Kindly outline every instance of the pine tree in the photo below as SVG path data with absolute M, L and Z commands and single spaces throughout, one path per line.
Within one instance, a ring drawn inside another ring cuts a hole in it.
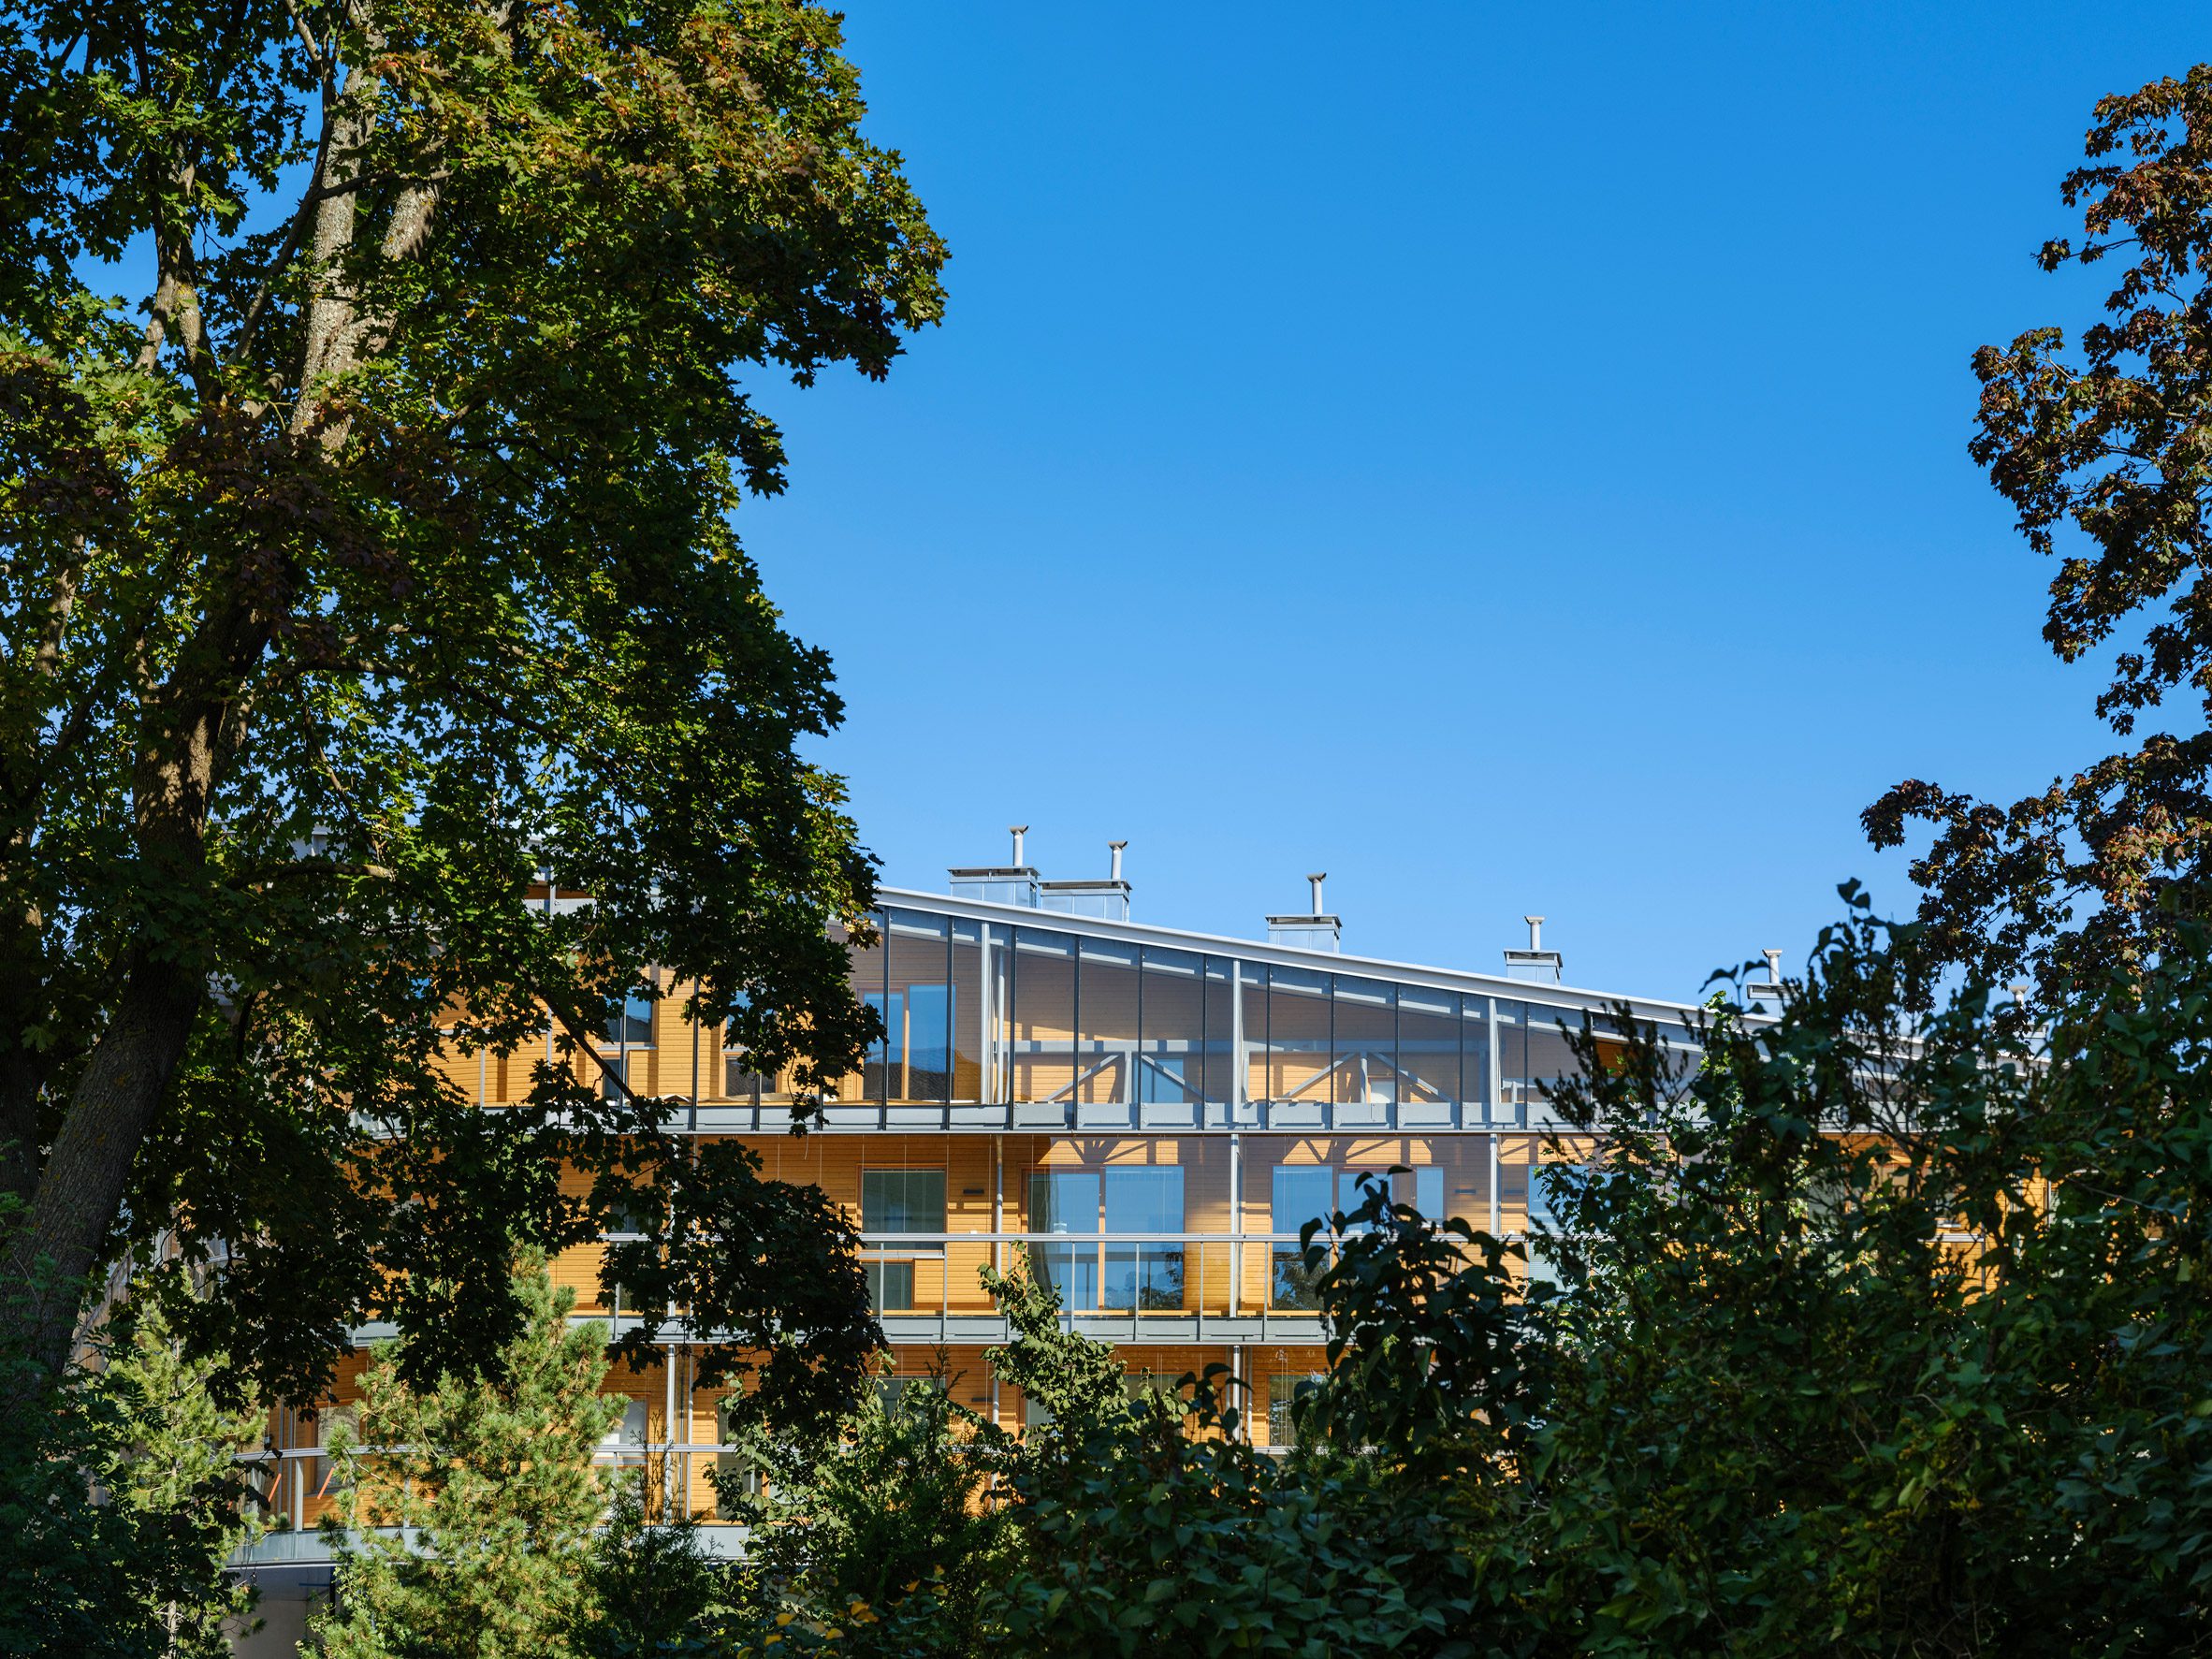
M 324 1523 L 340 1554 L 336 1601 L 312 1625 L 313 1637 L 332 1659 L 380 1659 L 418 1652 L 490 1659 L 573 1655 L 575 1632 L 589 1623 L 589 1553 L 611 1496 L 590 1465 L 593 1452 L 622 1412 L 621 1401 L 600 1392 L 606 1370 L 604 1326 L 567 1324 L 574 1295 L 552 1286 L 542 1255 L 519 1259 L 512 1285 L 524 1315 L 520 1333 L 502 1350 L 501 1384 L 446 1374 L 420 1391 L 404 1383 L 397 1344 L 377 1349 L 363 1375 L 357 1433 L 333 1437 L 342 1488 L 341 1515 Z
M 61 1383 L 40 1393 L 38 1409 L 0 1417 L 0 1654 L 66 1654 L 71 1659 L 154 1654 L 168 1659 L 228 1659 L 224 1627 L 239 1633 L 251 1626 L 252 1591 L 225 1573 L 231 1553 L 259 1529 L 259 1508 L 238 1459 L 257 1443 L 263 1419 L 258 1411 L 224 1404 L 214 1385 L 226 1364 L 221 1356 L 184 1360 L 163 1290 L 182 1288 L 142 1281 Z M 22 1375 L 33 1367 L 10 1302 L 0 1303 L 0 1367 Z
M 226 1362 L 221 1359 L 187 1359 L 160 1296 L 149 1293 L 127 1306 L 104 1367 L 91 1385 L 114 1410 L 119 1453 L 112 1464 L 112 1500 L 130 1513 L 143 1546 L 167 1570 L 137 1586 L 137 1598 L 167 1659 L 231 1659 L 226 1633 L 250 1628 L 255 1596 L 250 1585 L 229 1579 L 224 1568 L 236 1549 L 263 1530 L 257 1497 L 241 1477 L 239 1457 L 261 1441 L 266 1417 L 253 1404 L 227 1404 L 211 1383 Z

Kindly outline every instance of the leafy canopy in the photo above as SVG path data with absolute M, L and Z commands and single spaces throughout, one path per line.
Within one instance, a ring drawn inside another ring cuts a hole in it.
M 175 1229 L 189 1262 L 227 1239 L 230 1265 L 193 1332 L 295 1398 L 316 1392 L 351 1321 L 380 1312 L 414 1333 L 410 1364 L 473 1363 L 518 1327 L 505 1270 L 517 1238 L 555 1246 L 592 1223 L 552 1179 L 561 1157 L 604 1171 L 641 1144 L 651 1178 L 681 1162 L 651 1107 L 567 1059 L 633 986 L 695 986 L 693 1011 L 811 1088 L 846 1069 L 873 1032 L 825 924 L 866 909 L 871 877 L 832 778 L 798 753 L 840 718 L 825 659 L 784 633 L 731 525 L 743 494 L 783 488 L 780 438 L 746 389 L 746 371 L 885 373 L 904 333 L 939 316 L 944 253 L 891 153 L 870 142 L 836 16 L 798 0 L 248 0 L 226 6 L 0 2 L 0 1184 L 28 1205 L 6 1265 L 26 1286 L 44 1261 L 70 1287 L 124 1242 Z M 436 1065 L 444 1047 L 545 1059 L 517 1109 L 475 1112 Z M 872 1329 L 857 1298 L 784 1350 L 789 1368 L 855 1383 Z M 65 1298 L 36 1321 L 36 1353 L 57 1375 L 75 1307 Z M 759 1207 L 736 1165 L 711 1202 Z M 764 1279 L 803 1280 L 813 1256 Z

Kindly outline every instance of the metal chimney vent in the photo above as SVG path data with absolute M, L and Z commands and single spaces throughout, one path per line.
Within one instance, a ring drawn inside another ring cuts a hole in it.
M 1322 896 L 1326 872 L 1307 874 L 1306 879 L 1310 885 L 1312 910 L 1308 915 L 1271 915 L 1266 918 L 1270 941 L 1305 949 L 1334 953 L 1341 949 L 1341 918 L 1324 911 Z

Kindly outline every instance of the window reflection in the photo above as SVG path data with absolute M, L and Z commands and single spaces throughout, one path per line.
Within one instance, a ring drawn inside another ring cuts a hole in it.
M 1398 1047 L 1396 987 L 1388 982 L 1340 976 L 1335 977 L 1332 1015 L 1332 1099 L 1339 1104 L 1390 1104 L 1399 1100 L 1401 1078 Z
M 1068 1098 L 1075 1082 L 1076 979 L 1075 941 L 1070 936 L 1024 927 L 1017 930 L 1011 974 L 1011 1026 L 1010 1050 L 1013 1099 L 1039 1101 Z
M 1147 947 L 1142 955 L 1137 1099 L 1149 1103 L 1185 1103 L 1206 1099 L 1207 997 L 1203 958 L 1195 953 Z
M 1264 1099 L 1327 1101 L 1332 1070 L 1329 977 L 1319 972 L 1275 967 L 1268 974 Z
M 1136 1057 L 1140 1005 L 1137 947 L 1115 942 L 1085 939 L 1082 944 L 1076 1002 L 1083 1029 L 1077 1048 L 1076 1100 L 1090 1103 L 1124 1103 L 1137 1098 Z

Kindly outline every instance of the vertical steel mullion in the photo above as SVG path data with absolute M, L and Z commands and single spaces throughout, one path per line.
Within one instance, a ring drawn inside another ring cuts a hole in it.
M 1231 957 L 1228 962 L 1230 1011 L 1230 1025 L 1229 1040 L 1230 1076 L 1228 1096 L 1232 1124 L 1239 1121 L 1239 1112 L 1245 1102 L 1245 1038 L 1244 1030 L 1242 987 L 1242 961 Z
M 1488 1078 L 1486 1083 L 1484 1111 L 1486 1123 L 1494 1127 L 1498 1121 L 1502 1098 L 1501 1055 L 1498 1007 L 1498 998 L 1492 997 L 1488 998 Z
M 1466 1076 L 1467 1046 L 1465 1042 L 1466 1008 L 1469 998 L 1463 994 L 1453 994 L 1449 1001 L 1455 1026 L 1455 1085 L 1452 1114 L 1454 1128 L 1466 1128 Z
M 1242 1236 L 1244 1230 L 1242 1192 L 1243 1170 L 1241 1132 L 1232 1129 L 1229 1137 L 1230 1205 L 1229 1210 L 1230 1230 L 1232 1236 L 1230 1247 L 1230 1282 L 1227 1304 L 1229 1315 L 1233 1317 L 1240 1314 L 1242 1259 L 1244 1247 Z

